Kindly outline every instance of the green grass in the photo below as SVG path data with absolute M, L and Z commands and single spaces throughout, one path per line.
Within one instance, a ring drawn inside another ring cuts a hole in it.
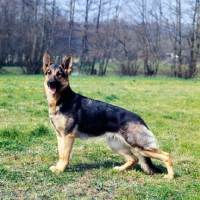
M 143 78 L 139 77 L 133 78 L 105 77 L 101 78 L 84 76 L 70 77 L 70 82 L 73 90 L 86 96 L 113 104 L 127 109 L 137 113 L 144 119 L 157 138 L 162 149 L 171 153 L 173 160 L 175 172 L 175 179 L 171 181 L 163 179 L 163 174 L 148 176 L 137 166 L 123 173 L 120 173 L 113 170 L 113 166 L 123 163 L 125 161 L 109 149 L 106 145 L 103 138 L 102 139 L 82 141 L 78 139 L 75 142 L 73 153 L 73 158 L 70 165 L 64 173 L 51 173 L 49 167 L 57 162 L 57 141 L 49 121 L 47 103 L 44 95 L 43 82 L 44 76 L 0 75 L 0 156 L 0 199 L 117 199 L 184 199 L 189 200 L 200 199 L 200 161 L 199 157 L 200 145 L 200 80 L 167 79 L 163 78 Z M 166 171 L 162 163 L 158 161 L 153 161 L 157 166 L 165 172 Z

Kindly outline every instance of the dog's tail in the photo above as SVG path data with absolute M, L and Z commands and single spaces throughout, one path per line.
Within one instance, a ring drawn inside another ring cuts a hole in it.
M 140 155 L 139 156 L 139 163 L 141 167 L 147 174 L 151 175 L 157 173 L 162 173 L 162 171 L 153 165 L 152 160 L 151 162 L 151 158 Z

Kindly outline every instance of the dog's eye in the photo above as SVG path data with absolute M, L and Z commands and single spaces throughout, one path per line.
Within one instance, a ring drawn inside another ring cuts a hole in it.
M 51 74 L 51 70 L 49 70 L 45 73 L 50 76 Z
M 61 78 L 62 77 L 62 73 L 60 72 L 57 73 L 58 78 Z

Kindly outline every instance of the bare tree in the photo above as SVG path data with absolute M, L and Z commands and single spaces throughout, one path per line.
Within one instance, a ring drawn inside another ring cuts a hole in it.
M 78 66 L 78 71 L 80 74 L 82 67 L 83 63 L 87 62 L 87 58 L 86 57 L 88 50 L 88 40 L 87 42 L 88 38 L 88 19 L 89 11 L 91 0 L 86 0 L 85 11 L 85 18 L 83 31 L 82 40 L 81 48 L 80 52 L 80 56 Z
M 177 77 L 182 78 L 182 66 L 181 68 L 182 62 L 182 29 L 181 20 L 182 16 L 181 7 L 181 0 L 176 0 L 176 5 L 177 15 L 176 19 L 177 17 L 177 26 L 176 30 L 177 40 L 177 50 L 178 60 L 177 73 Z
M 48 37 L 49 35 L 48 39 L 47 50 L 49 50 L 50 45 L 51 47 L 51 42 L 53 33 L 53 29 L 55 20 L 55 14 L 56 0 L 54 0 L 52 1 L 51 16 L 50 23 L 49 32 Z
M 114 61 L 118 67 L 118 74 L 121 76 L 136 76 L 140 67 L 141 63 L 138 58 L 141 49 L 138 45 L 137 40 L 137 36 L 135 33 L 134 29 L 135 27 L 130 24 L 129 23 L 124 21 L 119 21 L 116 30 L 116 35 L 115 35 L 117 47 L 114 49 L 115 55 L 116 56 L 114 60 Z
M 39 32 L 38 27 L 37 19 L 38 15 L 38 10 L 39 0 L 36 0 L 35 3 L 34 5 L 33 3 L 33 12 L 34 16 L 33 27 L 33 42 L 32 47 L 31 54 L 27 68 L 27 73 L 29 74 L 33 74 L 37 72 L 38 68 L 38 67 L 35 66 L 35 62 L 37 62 L 38 44 L 38 30 Z
M 166 26 L 170 40 L 172 44 L 173 50 L 173 54 L 172 65 L 171 67 L 173 76 L 181 78 L 182 76 L 182 48 L 183 50 L 182 41 L 182 37 L 183 39 L 182 32 L 182 17 L 181 0 L 176 0 L 175 4 L 174 5 L 174 1 L 167 1 L 166 4 L 167 12 L 163 14 L 165 20 Z
M 160 0 L 155 0 L 150 3 L 146 0 L 136 1 L 138 0 L 132 0 L 128 2 L 129 13 L 127 14 L 127 18 L 132 20 L 133 28 L 134 26 L 134 31 L 137 36 L 138 46 L 140 46 L 142 50 L 141 52 L 142 52 L 140 56 L 143 60 L 144 72 L 145 75 L 148 76 L 156 75 L 158 70 L 159 64 L 161 44 L 161 36 L 162 14 L 162 1 Z
M 151 71 L 153 71 L 153 75 L 156 75 L 158 71 L 160 61 L 161 49 L 161 44 L 162 26 L 162 21 L 163 23 L 162 16 L 162 1 L 160 0 L 154 0 L 151 5 L 149 12 L 149 13 L 151 17 L 151 25 L 150 32 L 154 33 L 150 37 L 151 42 L 150 43 L 150 57 Z M 147 73 L 148 75 L 148 72 Z
M 31 1 L 22 0 L 21 3 L 22 12 L 21 15 L 21 38 L 25 38 L 26 39 L 22 39 L 22 49 L 21 60 L 20 65 L 24 66 L 25 65 L 26 70 L 24 70 L 24 73 L 31 74 L 41 73 L 41 68 L 39 64 L 41 61 L 44 50 L 49 50 L 51 44 L 52 33 L 54 22 L 55 5 L 56 1 L 54 0 L 53 0 L 51 4 L 46 0 L 40 1 L 39 0 Z M 51 9 L 51 13 L 49 9 L 48 11 L 48 15 L 46 14 L 47 10 L 47 4 L 51 5 Z
M 0 70 L 2 66 L 8 63 L 10 63 L 12 64 L 14 59 L 14 55 L 17 47 L 14 47 L 12 44 L 14 43 L 15 35 L 14 33 L 17 28 L 18 23 L 17 22 L 17 17 L 19 13 L 18 1 L 16 0 L 15 0 L 12 2 L 8 0 L 4 0 L 0 1 L 0 46 Z M 14 4 L 15 6 L 12 5 Z
M 199 55 L 200 43 L 200 1 L 198 0 L 194 0 L 196 1 L 189 1 L 187 2 L 191 9 L 188 10 L 188 14 L 190 18 L 191 17 L 191 27 L 186 37 L 186 38 L 188 42 L 190 53 L 190 61 L 188 67 L 188 68 L 186 71 L 185 78 L 193 78 L 196 74 L 197 64 L 197 60 Z
M 93 47 L 93 55 L 91 67 L 90 72 L 91 75 L 95 73 L 94 69 L 97 55 L 97 44 L 99 36 L 99 31 L 100 21 L 100 17 L 102 4 L 102 0 L 99 0 L 98 11 L 97 17 L 96 20 L 95 36 L 93 37 L 95 37 Z
M 143 73 L 148 76 L 156 75 L 158 71 L 161 60 L 167 52 L 172 51 L 175 56 L 174 63 L 172 66 L 173 76 L 180 77 L 192 78 L 196 75 L 200 44 L 200 0 L 178 0 L 174 1 L 170 0 L 122 0 L 84 0 L 67 0 L 67 7 L 56 3 L 56 0 L 13 0 L 12 2 L 8 0 L 0 0 L 0 68 L 4 65 L 10 65 L 14 64 L 20 66 L 24 72 L 29 74 L 40 73 L 40 69 L 41 57 L 44 51 L 48 50 L 59 59 L 57 55 L 72 53 L 75 57 L 79 58 L 78 71 L 93 74 L 95 69 L 98 76 L 104 76 L 111 60 L 115 62 L 119 67 L 120 75 L 136 75 L 139 73 Z M 186 54 L 189 58 L 187 67 L 183 62 Z
M 68 36 L 69 44 L 69 49 L 71 49 L 71 42 L 72 33 L 71 31 L 73 27 L 72 17 L 74 13 L 72 8 L 71 21 L 70 24 L 64 16 L 64 12 L 57 8 L 56 0 L 15 0 L 11 1 L 5 0 L 0 0 L 0 66 L 14 63 L 22 68 L 24 73 L 32 74 L 36 73 L 40 73 L 40 65 L 41 59 L 43 52 L 51 49 L 51 52 L 56 54 L 56 52 L 64 52 L 66 47 L 66 39 Z M 75 5 L 75 0 L 70 0 L 72 4 L 72 7 Z M 67 29 L 67 24 L 69 24 L 71 28 Z M 56 26 L 57 30 L 54 30 Z
M 68 50 L 70 54 L 72 52 L 71 47 L 72 49 L 71 45 L 72 47 L 72 36 L 73 32 L 74 20 L 75 4 L 76 0 L 70 0 L 70 17 L 69 26 L 69 30 L 68 45 L 69 47 L 67 48 L 70 50 Z
M 99 37 L 101 42 L 100 45 L 100 55 L 99 70 L 98 74 L 99 76 L 103 76 L 106 75 L 106 71 L 110 60 L 112 56 L 114 43 L 116 42 L 116 33 L 118 26 L 118 18 L 121 11 L 122 3 L 120 6 L 120 0 L 116 1 L 115 0 L 115 5 L 112 0 L 111 0 L 109 1 L 108 1 L 106 6 L 108 5 L 107 9 L 105 9 L 105 13 L 107 13 L 107 15 L 105 23 L 102 24 L 101 29 L 101 37 Z M 112 21 L 110 18 L 111 14 L 112 9 L 114 13 L 112 17 Z M 114 9 L 113 7 L 114 4 Z

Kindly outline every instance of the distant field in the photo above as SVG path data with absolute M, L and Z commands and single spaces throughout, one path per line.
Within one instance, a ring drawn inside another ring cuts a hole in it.
M 165 62 L 161 62 L 158 71 L 157 76 L 160 77 L 171 77 L 172 75 L 171 66 Z M 8 66 L 5 66 L 0 70 L 0 74 L 22 74 L 22 70 L 21 68 L 16 66 L 12 67 Z M 115 62 L 110 61 L 107 68 L 106 75 L 107 76 L 114 76 L 119 75 L 119 69 Z M 138 71 L 138 75 L 141 76 L 145 75 L 144 74 L 143 70 L 143 66 L 141 65 Z M 99 69 L 99 65 L 100 64 L 96 63 L 95 67 L 98 72 Z M 197 67 L 197 72 L 200 73 L 200 63 Z M 77 62 L 74 66 L 74 72 L 76 72 L 77 64 Z M 185 71 L 185 67 L 183 64 L 182 69 L 183 73 Z M 199 78 L 200 76 L 198 73 L 196 76 L 196 78 Z
M 47 103 L 44 95 L 43 82 L 44 77 L 41 75 L 35 76 L 13 75 L 0 75 L 0 153 L 1 157 L 0 168 L 0 199 L 59 199 L 63 200 L 70 199 L 120 199 L 143 199 L 182 199 L 189 200 L 200 199 L 200 99 L 200 80 L 196 79 L 190 80 L 185 80 L 165 78 L 144 78 L 138 77 L 134 78 L 116 77 L 70 76 L 71 87 L 77 92 L 86 96 L 104 101 L 124 108 L 137 113 L 144 119 L 157 138 L 162 149 L 170 153 L 173 159 L 175 172 L 175 179 L 171 181 L 163 179 L 164 174 L 149 176 L 142 171 L 138 165 L 124 173 L 120 173 L 113 170 L 113 166 L 124 162 L 123 158 L 117 155 L 107 147 L 103 139 L 83 141 L 77 139 L 74 146 L 73 157 L 70 165 L 64 173 L 58 174 L 51 173 L 48 168 L 57 162 L 57 141 L 49 121 Z M 166 174 L 166 170 L 160 161 L 152 161 Z
M 0 72 L 0 74 L 22 74 L 22 71 L 20 67 L 16 66 L 12 67 L 8 66 L 6 66 L 2 68 Z

